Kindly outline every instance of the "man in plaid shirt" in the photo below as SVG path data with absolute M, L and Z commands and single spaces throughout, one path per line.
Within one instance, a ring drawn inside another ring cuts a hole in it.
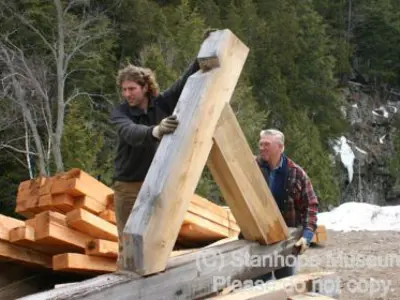
M 318 200 L 313 189 L 311 182 L 305 171 L 284 154 L 284 134 L 277 130 L 271 129 L 261 131 L 259 143 L 259 155 L 256 160 L 271 191 L 288 227 L 295 227 L 302 226 L 303 230 L 302 237 L 297 241 L 296 246 L 299 250 L 299 254 L 303 254 L 310 244 L 317 226 Z M 275 278 L 278 279 L 295 274 L 296 270 L 296 266 L 287 266 L 274 272 Z M 262 277 L 263 280 L 269 280 L 272 274 L 268 274 Z

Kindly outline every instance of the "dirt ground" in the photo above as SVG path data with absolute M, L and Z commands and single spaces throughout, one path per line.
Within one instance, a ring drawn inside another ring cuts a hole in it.
M 334 281 L 340 284 L 339 300 L 400 300 L 400 232 L 386 231 L 371 232 L 367 231 L 340 232 L 332 231 L 328 231 L 327 234 L 328 239 L 325 245 L 321 247 L 311 247 L 307 252 L 300 256 L 299 273 L 314 271 L 334 271 L 338 277 Z

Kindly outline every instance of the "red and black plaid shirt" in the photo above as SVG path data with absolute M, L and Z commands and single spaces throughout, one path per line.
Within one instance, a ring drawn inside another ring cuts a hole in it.
M 300 225 L 315 232 L 317 225 L 317 216 L 319 204 L 310 179 L 304 170 L 290 159 L 287 157 L 288 167 L 288 199 L 287 208 L 283 215 L 284 218 L 288 227 L 296 227 Z

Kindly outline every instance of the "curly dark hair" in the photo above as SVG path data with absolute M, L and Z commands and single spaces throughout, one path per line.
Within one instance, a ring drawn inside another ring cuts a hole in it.
M 116 80 L 116 84 L 120 87 L 124 81 L 133 81 L 143 87 L 146 83 L 148 86 L 148 90 L 147 94 L 150 96 L 157 96 L 159 92 L 159 87 L 155 75 L 151 69 L 145 68 L 140 67 L 129 64 L 124 68 L 119 71 Z

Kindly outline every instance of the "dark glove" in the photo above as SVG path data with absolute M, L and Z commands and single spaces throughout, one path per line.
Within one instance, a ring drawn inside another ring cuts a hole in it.
M 152 132 L 153 136 L 159 139 L 161 139 L 164 134 L 168 134 L 174 132 L 176 129 L 179 123 L 176 116 L 170 116 L 166 118 L 165 118 L 162 120 L 161 120 L 160 124 L 154 127 Z

